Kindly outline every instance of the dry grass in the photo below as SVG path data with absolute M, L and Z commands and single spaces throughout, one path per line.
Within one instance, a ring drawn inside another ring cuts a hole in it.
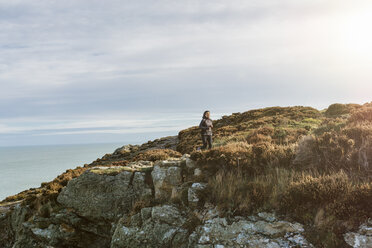
M 281 194 L 280 207 L 282 212 L 290 212 L 292 213 L 304 222 L 308 221 L 307 216 L 315 216 L 316 212 L 319 208 L 323 208 L 342 199 L 346 195 L 353 189 L 353 184 L 347 175 L 342 171 L 330 175 L 324 175 L 316 176 L 303 174 L 300 178 L 294 181 L 290 182 L 286 190 Z
M 349 114 L 355 109 L 360 107 L 360 105 L 356 104 L 342 104 L 337 103 L 330 105 L 327 109 L 325 113 L 326 116 L 330 117 L 341 116 L 339 115 Z
M 296 176 L 294 172 L 286 169 L 274 169 L 264 175 L 254 176 L 247 175 L 240 167 L 232 170 L 221 170 L 208 180 L 209 190 L 208 200 L 218 206 L 225 214 L 242 215 L 248 215 L 252 213 L 275 208 L 278 204 L 278 198 Z
M 224 215 L 248 215 L 262 211 L 276 211 L 290 218 L 308 225 L 308 239 L 319 247 L 344 247 L 342 234 L 355 228 L 362 222 L 372 217 L 372 183 L 357 182 L 343 171 L 329 174 L 321 174 L 315 171 L 299 171 L 278 168 L 269 170 L 263 175 L 250 176 L 240 169 L 219 170 L 208 182 L 207 201 L 217 205 Z
M 191 158 L 197 161 L 198 164 L 210 171 L 215 172 L 221 168 L 233 168 L 238 167 L 252 175 L 263 174 L 266 170 L 274 167 L 289 168 L 292 161 L 295 155 L 295 145 L 278 145 L 266 142 L 262 142 L 254 144 L 250 144 L 246 142 L 233 142 L 223 146 L 217 147 L 204 151 L 198 151 L 191 153 Z
M 318 247 L 344 247 L 342 233 L 351 230 L 368 218 L 372 218 L 372 103 L 363 105 L 349 104 L 333 104 L 324 112 L 308 107 L 273 107 L 232 114 L 214 122 L 214 148 L 206 151 L 196 151 L 196 147 L 201 145 L 200 132 L 196 126 L 180 131 L 178 139 L 177 151 L 156 148 L 176 145 L 169 139 L 160 140 L 133 147 L 131 152 L 123 154 L 109 154 L 85 167 L 67 171 L 51 182 L 43 183 L 40 188 L 22 192 L 16 196 L 8 197 L 7 202 L 23 199 L 44 216 L 48 216 L 53 207 L 53 201 L 62 187 L 70 180 L 92 166 L 120 165 L 125 166 L 131 161 L 146 160 L 154 161 L 181 157 L 182 153 L 190 153 L 204 172 L 200 179 L 208 182 L 208 187 L 203 199 L 217 205 L 225 215 L 246 215 L 260 211 L 278 211 L 287 217 L 308 224 L 308 239 Z M 136 213 L 143 207 L 153 204 L 145 200 L 135 204 L 132 212 Z M 197 224 L 191 216 L 190 226 Z
M 134 157 L 133 161 L 143 160 L 152 161 L 162 160 L 166 160 L 170 158 L 179 158 L 183 155 L 182 154 L 176 151 L 168 149 L 151 149 L 153 150 L 148 150 L 144 152 L 140 153 L 136 156 Z
M 250 140 L 252 132 L 258 129 L 272 128 L 271 133 L 260 133 L 263 135 L 272 137 L 274 143 L 281 144 L 295 142 L 299 136 L 306 134 L 319 125 L 320 121 L 323 117 L 318 110 L 308 107 L 297 106 L 295 107 L 274 107 L 252 110 L 242 113 L 235 113 L 229 116 L 225 116 L 218 120 L 213 121 L 214 129 L 214 137 L 215 143 L 224 145 L 231 142 Z M 177 150 L 182 153 L 190 153 L 196 150 L 197 147 L 201 145 L 200 130 L 196 127 L 192 127 L 187 129 L 180 131 L 178 136 L 179 142 L 177 146 Z
M 368 218 L 372 218 L 372 114 L 372 104 L 358 105 L 353 104 L 343 105 L 336 104 L 329 107 L 323 114 L 302 108 L 271 108 L 234 114 L 216 121 L 214 149 L 194 152 L 192 145 L 198 145 L 198 130 L 192 128 L 180 132 L 179 151 L 191 151 L 191 157 L 204 169 L 209 186 L 207 200 L 216 205 L 227 215 L 245 215 L 264 210 L 275 210 L 290 218 L 297 220 L 308 225 L 308 239 L 319 247 L 342 247 L 346 245 L 343 240 L 342 234 L 353 229 Z M 182 142 L 195 142 L 192 144 L 186 144 Z

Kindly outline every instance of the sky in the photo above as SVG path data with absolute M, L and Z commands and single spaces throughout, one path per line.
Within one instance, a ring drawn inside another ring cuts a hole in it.
M 175 135 L 182 129 L 199 124 L 202 112 L 207 109 L 211 111 L 211 118 L 216 119 L 224 115 L 262 107 L 303 105 L 323 109 L 333 103 L 363 103 L 372 101 L 372 45 L 372 2 L 368 0 L 280 0 L 261 0 L 257 1 L 233 0 L 202 0 L 198 1 L 144 0 L 63 0 L 0 0 L 0 146 L 36 145 L 115 142 L 128 143 L 140 143 L 167 135 Z

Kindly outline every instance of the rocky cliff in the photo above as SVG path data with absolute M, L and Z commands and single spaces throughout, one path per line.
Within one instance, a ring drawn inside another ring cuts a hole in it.
M 207 152 L 194 149 L 200 144 L 197 127 L 183 130 L 176 136 L 162 138 L 139 145 L 125 145 L 89 164 L 66 171 L 51 182 L 42 183 L 41 187 L 29 189 L 0 201 L 0 247 L 8 248 L 38 247 L 42 248 L 77 247 L 206 247 L 372 247 L 372 200 L 371 172 L 369 165 L 372 161 L 372 124 L 372 106 L 336 105 L 323 112 L 308 107 L 270 108 L 234 114 L 215 121 L 215 147 Z
M 57 198 L 58 205 L 47 214 L 35 213 L 19 202 L 3 207 L 1 218 L 2 236 L 2 247 L 162 247 L 313 247 L 303 236 L 304 229 L 301 224 L 278 219 L 273 213 L 259 213 L 255 215 L 243 217 L 238 215 L 231 218 L 221 217 L 216 207 L 199 199 L 199 191 L 203 191 L 207 184 L 189 181 L 199 169 L 187 154 L 181 158 L 154 162 L 150 161 L 141 161 L 130 163 L 126 166 L 111 166 L 91 167 L 78 177 L 69 181 L 66 187 L 62 189 Z
M 62 189 L 57 198 L 58 205 L 53 208 L 46 214 L 42 212 L 34 213 L 29 207 L 18 202 L 2 206 L 0 225 L 2 231 L 1 238 L 1 247 L 110 247 L 114 248 L 135 247 L 313 247 L 304 236 L 304 226 L 300 223 L 284 220 L 272 213 L 262 212 L 248 216 L 236 216 L 222 217 L 215 205 L 203 201 L 201 192 L 208 186 L 202 182 L 197 182 L 195 172 L 203 173 L 202 168 L 197 167 L 186 153 L 182 158 L 168 160 L 131 162 L 126 166 L 111 166 L 91 167 L 79 176 L 69 181 L 66 187 Z M 354 247 L 369 247 L 372 243 L 372 225 L 364 224 L 358 233 L 345 233 L 345 240 Z

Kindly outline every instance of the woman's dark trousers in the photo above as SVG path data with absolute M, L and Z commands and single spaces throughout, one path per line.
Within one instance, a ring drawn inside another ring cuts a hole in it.
M 208 149 L 211 149 L 212 147 L 212 135 L 206 135 L 202 134 L 202 140 L 203 144 L 202 148 L 203 150 L 207 148 L 208 145 Z

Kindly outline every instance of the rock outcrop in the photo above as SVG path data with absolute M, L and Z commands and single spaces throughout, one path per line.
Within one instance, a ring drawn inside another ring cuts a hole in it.
M 226 218 L 220 218 L 218 217 L 205 221 L 203 225 L 196 227 L 195 231 L 189 236 L 189 247 L 203 247 L 207 248 L 218 247 L 296 247 L 314 247 L 306 241 L 303 235 L 304 230 L 302 225 L 298 223 L 292 223 L 285 221 L 277 220 L 269 221 L 265 219 L 262 219 L 257 216 L 250 216 L 246 218 L 238 216 L 231 219 L 228 222 Z
M 40 211 L 35 212 L 20 203 L 1 210 L 0 221 L 1 235 L 0 246 L 17 248 L 30 247 L 109 247 L 113 248 L 136 247 L 259 247 L 313 247 L 303 236 L 304 229 L 301 224 L 280 220 L 272 213 L 261 213 L 255 216 L 224 218 L 213 204 L 202 202 L 199 196 L 208 186 L 205 182 L 190 181 L 189 178 L 196 178 L 194 174 L 197 168 L 202 174 L 204 169 L 199 167 L 185 154 L 182 158 L 159 161 L 154 163 L 149 161 L 139 161 L 130 163 L 125 166 L 100 166 L 89 168 L 79 176 L 69 181 L 67 185 L 63 188 L 56 199 L 57 206 L 46 212 Z M 139 207 L 138 202 L 149 203 Z M 116 151 L 122 153 L 124 148 Z
M 145 210 L 131 217 L 129 224 L 125 224 L 124 218 L 120 220 L 118 225 L 112 238 L 111 248 L 136 247 L 187 247 L 188 235 L 188 231 L 182 226 L 185 224 L 186 220 L 185 214 L 181 212 L 178 208 L 170 205 L 165 205 L 161 206 L 156 206 Z
M 168 199 L 171 197 L 173 189 L 174 188 L 181 185 L 183 181 L 182 174 L 182 170 L 183 160 L 169 160 L 161 161 L 155 164 L 152 172 L 151 173 L 155 191 L 155 199 Z
M 228 220 L 224 218 L 219 217 L 216 209 L 203 210 L 202 212 L 195 213 L 200 219 L 201 224 L 195 227 L 194 231 L 190 232 L 186 227 L 187 218 L 188 214 L 171 205 L 163 205 L 146 209 L 146 214 L 141 212 L 131 217 L 129 221 L 125 221 L 124 216 L 119 222 L 112 238 L 111 248 L 135 247 L 211 247 L 304 247 L 313 247 L 303 236 L 304 229 L 301 224 L 278 220 L 274 214 L 261 213 L 256 216 L 250 216 L 246 218 L 238 216 Z
M 358 231 L 354 232 L 349 232 L 345 234 L 344 233 L 344 238 L 347 244 L 348 244 L 354 248 L 372 248 L 372 220 L 369 220 L 368 222 L 361 225 L 360 226 Z
M 71 180 L 58 196 L 57 201 L 65 207 L 74 208 L 80 216 L 91 219 L 97 219 L 114 220 L 127 213 L 132 208 L 132 204 L 138 199 L 152 196 L 152 187 L 145 182 L 146 176 L 146 172 L 140 171 L 131 171 L 127 167 L 119 166 L 114 168 L 106 167 L 95 167 L 87 171 L 77 178 Z

